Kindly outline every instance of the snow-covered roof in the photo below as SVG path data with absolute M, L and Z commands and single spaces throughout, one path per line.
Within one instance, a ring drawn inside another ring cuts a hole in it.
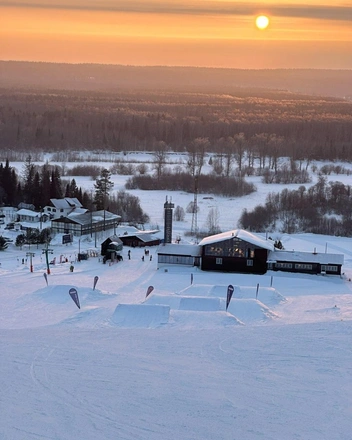
M 252 233 L 246 231 L 242 229 L 236 229 L 232 230 L 218 234 L 206 237 L 200 241 L 199 246 L 203 246 L 231 239 L 232 238 L 239 238 L 239 239 L 247 242 L 259 247 L 272 251 L 274 250 L 274 243 L 270 240 L 266 240 Z
M 68 217 L 74 217 L 72 216 L 83 214 L 88 212 L 88 209 L 84 208 L 78 208 L 80 207 L 76 208 L 75 207 L 74 211 L 68 214 Z
M 160 232 L 160 230 L 158 229 L 149 230 L 145 231 L 134 228 L 134 227 L 130 229 L 129 232 L 127 230 L 122 233 L 119 233 L 118 236 L 121 237 L 134 237 L 138 235 L 138 236 L 155 234 Z
M 152 235 L 153 234 L 145 233 L 139 233 L 139 232 L 135 234 L 125 235 L 120 235 L 120 239 L 130 238 L 134 238 L 134 237 L 145 243 L 157 240 L 161 240 L 159 238 Z
M 293 251 L 276 250 L 268 254 L 268 260 L 274 262 L 278 261 L 283 262 L 288 262 L 311 263 L 318 263 L 327 265 L 330 264 L 344 265 L 344 254 L 316 253 Z
M 107 241 L 109 240 L 112 244 L 112 242 L 116 242 L 120 244 L 122 243 L 122 242 L 119 237 L 115 234 L 114 234 L 110 236 L 102 243 L 108 242 Z
M 51 220 L 54 222 L 64 222 L 68 220 L 72 223 L 76 223 L 82 225 L 100 222 L 104 220 L 104 210 L 100 210 L 91 213 L 89 212 L 83 213 L 85 214 L 72 215 Z M 115 219 L 118 220 L 122 217 L 120 215 L 114 214 L 108 211 L 105 211 L 105 219 L 106 221 Z
M 200 256 L 201 254 L 201 246 L 197 245 L 177 244 L 165 244 L 161 246 L 158 249 L 157 253 L 160 254 L 164 255 L 195 256 Z
M 50 200 L 53 206 L 58 209 L 71 208 L 80 208 L 83 206 L 82 205 L 77 198 L 71 198 L 65 197 L 67 198 L 57 199 L 56 198 L 50 199 Z
M 21 209 L 16 212 L 17 215 L 20 215 L 32 217 L 38 217 L 40 214 L 37 212 L 31 210 L 25 209 Z

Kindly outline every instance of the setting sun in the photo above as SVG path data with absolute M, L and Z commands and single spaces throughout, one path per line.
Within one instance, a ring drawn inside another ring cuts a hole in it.
M 258 29 L 263 30 L 267 28 L 269 24 L 269 18 L 267 16 L 263 15 L 256 17 L 256 21 L 255 22 Z

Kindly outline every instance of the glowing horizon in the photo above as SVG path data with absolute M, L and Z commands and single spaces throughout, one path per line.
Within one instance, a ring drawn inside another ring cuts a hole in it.
M 183 1 L 109 1 L 85 0 L 58 1 L 39 0 L 35 3 L 23 0 L 13 2 L 0 0 L 0 60 L 42 61 L 55 62 L 148 65 L 180 65 L 218 67 L 263 68 L 287 67 L 306 68 L 352 68 L 352 2 L 336 2 L 311 0 L 309 6 L 293 1 L 282 1 L 274 4 L 268 1 L 257 2 L 245 2 L 196 0 L 190 3 Z M 255 20 L 258 15 L 267 15 L 271 24 L 264 32 L 256 27 Z

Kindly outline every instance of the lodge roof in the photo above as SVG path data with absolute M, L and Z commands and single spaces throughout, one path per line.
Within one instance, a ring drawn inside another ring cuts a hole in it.
M 54 207 L 58 209 L 71 208 L 80 208 L 83 206 L 82 205 L 77 198 L 73 198 L 65 197 L 66 198 L 58 199 L 54 198 L 50 199 L 50 201 Z
M 27 209 L 21 209 L 16 212 L 17 215 L 23 215 L 35 218 L 36 216 L 37 218 L 40 214 L 40 213 Z
M 252 233 L 246 231 L 242 229 L 236 229 L 232 230 L 218 234 L 206 237 L 200 241 L 199 246 L 203 246 L 231 239 L 232 238 L 238 238 L 249 243 L 262 248 L 272 251 L 274 250 L 274 243 L 270 240 L 266 240 Z
M 185 244 L 165 244 L 161 246 L 158 249 L 157 253 L 160 255 L 164 255 L 195 256 L 200 256 L 201 254 L 201 246 L 197 245 Z
M 88 225 L 92 223 L 94 224 L 100 222 L 104 221 L 104 209 L 99 211 L 95 211 L 91 213 L 89 212 L 82 214 L 74 215 L 67 217 L 63 217 L 51 220 L 53 222 L 58 223 L 62 222 L 67 223 L 74 223 L 82 225 Z M 105 211 L 105 221 L 114 220 L 118 220 L 122 217 L 120 215 L 114 214 L 108 211 Z
M 279 262 L 286 262 L 309 263 L 316 263 L 328 265 L 330 264 L 339 265 L 344 265 L 344 255 L 342 254 L 318 253 L 314 253 L 294 251 L 276 250 L 269 253 L 268 257 L 268 261 Z

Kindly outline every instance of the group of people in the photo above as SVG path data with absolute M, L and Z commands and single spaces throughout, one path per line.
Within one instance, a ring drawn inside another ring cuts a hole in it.
M 149 261 L 152 261 L 152 255 L 149 255 L 149 252 L 150 253 L 148 249 L 145 249 L 144 252 L 144 256 L 143 254 L 141 258 L 143 262 L 144 260 L 145 262 L 145 257 L 148 257 L 149 256 Z M 128 258 L 130 261 L 131 257 L 131 250 L 128 250 Z
M 146 260 L 145 259 L 145 256 L 149 256 L 149 250 L 147 249 L 144 250 L 144 255 L 142 257 L 142 261 Z M 152 261 L 152 256 L 151 254 L 149 260 Z

